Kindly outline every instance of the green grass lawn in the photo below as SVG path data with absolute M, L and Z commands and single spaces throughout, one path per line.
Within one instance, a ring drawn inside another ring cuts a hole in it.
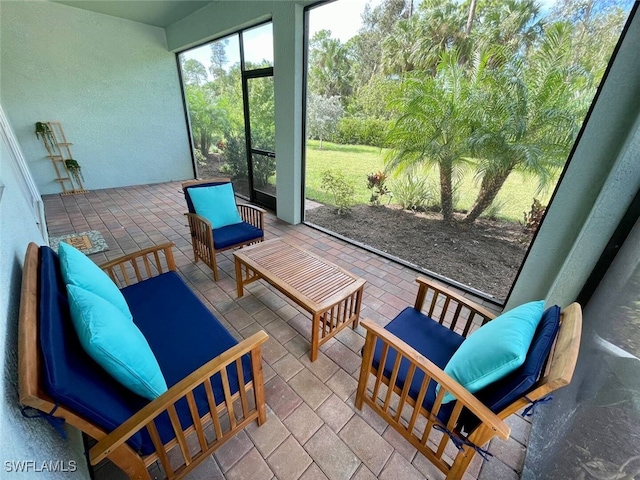
M 385 150 L 375 147 L 352 145 L 341 145 L 323 141 L 323 149 L 319 150 L 319 142 L 311 140 L 307 142 L 306 161 L 306 198 L 327 204 L 334 204 L 333 197 L 321 189 L 321 178 L 324 171 L 342 172 L 355 188 L 355 201 L 360 204 L 369 202 L 371 191 L 367 189 L 367 175 L 384 169 L 383 159 Z M 524 211 L 528 212 L 534 198 L 538 198 L 543 205 L 547 205 L 553 189 L 537 194 L 537 178 L 517 171 L 512 173 L 498 195 L 496 203 L 502 206 L 496 216 L 509 221 L 522 221 Z M 458 190 L 456 209 L 470 209 L 480 188 L 473 176 L 473 171 L 470 167 L 465 173 Z M 436 183 L 438 179 L 436 170 L 428 172 L 430 181 Z M 393 177 L 387 181 L 392 192 Z M 382 199 L 385 204 L 387 199 Z

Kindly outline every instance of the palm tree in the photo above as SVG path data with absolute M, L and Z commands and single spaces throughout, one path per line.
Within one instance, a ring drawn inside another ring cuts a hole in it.
M 528 59 L 523 57 L 510 58 L 504 55 L 509 49 L 493 49 L 489 54 L 493 69 L 484 71 L 482 77 L 478 79 L 480 88 L 475 88 L 473 104 L 482 105 L 481 116 L 470 138 L 473 154 L 478 159 L 477 176 L 481 181 L 479 193 L 472 208 L 464 219 L 465 223 L 473 223 L 493 201 L 511 172 L 517 168 L 537 175 L 542 186 L 565 162 L 579 126 L 578 120 L 584 116 L 584 103 L 578 90 L 588 85 L 585 72 L 579 69 L 567 67 L 566 57 L 571 55 L 569 30 L 566 25 L 556 24 L 547 30 L 544 40 Z
M 331 32 L 327 30 L 321 30 L 315 34 L 310 43 L 309 82 L 311 89 L 314 93 L 328 97 L 335 96 L 346 97 L 351 93 L 352 85 L 352 74 L 347 49 L 339 40 L 331 37 Z
M 463 70 L 459 65 L 457 52 L 453 51 L 444 54 L 435 77 L 413 77 L 404 82 L 399 95 L 391 103 L 391 107 L 402 113 L 396 121 L 390 132 L 388 140 L 392 147 L 385 159 L 387 171 L 398 173 L 424 166 L 437 166 L 439 173 L 441 204 L 443 220 L 448 223 L 453 223 L 453 201 L 454 179 L 460 172 L 460 168 L 469 149 L 467 141 L 471 131 L 471 123 L 468 109 L 469 91 Z

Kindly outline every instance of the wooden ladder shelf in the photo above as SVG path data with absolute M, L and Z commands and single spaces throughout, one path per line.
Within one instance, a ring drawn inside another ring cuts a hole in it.
M 68 142 L 60 122 L 43 122 L 49 127 L 49 131 L 38 136 L 42 139 L 48 153 L 47 157 L 51 160 L 57 177 L 55 180 L 60 183 L 63 195 L 85 193 L 89 190 L 84 189 L 80 175 L 72 175 L 65 161 L 73 158 L 70 147 L 73 144 Z

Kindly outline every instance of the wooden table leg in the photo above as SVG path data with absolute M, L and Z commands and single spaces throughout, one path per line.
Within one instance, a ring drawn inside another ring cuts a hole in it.
M 240 298 L 243 296 L 243 291 L 242 268 L 240 260 L 236 257 L 235 260 L 236 283 L 237 287 L 237 297 Z
M 318 355 L 319 345 L 319 334 L 320 318 L 320 314 L 317 313 L 312 315 L 312 320 L 311 343 L 310 359 L 312 363 L 317 359 Z

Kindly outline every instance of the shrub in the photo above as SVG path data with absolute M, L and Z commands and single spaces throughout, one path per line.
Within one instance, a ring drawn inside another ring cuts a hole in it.
M 246 152 L 244 139 L 236 136 L 232 136 L 227 139 L 224 152 L 225 162 L 220 169 L 222 173 L 230 175 L 232 179 L 243 178 L 248 178 L 248 172 Z
M 386 142 L 386 137 L 390 127 L 390 122 L 383 120 L 372 118 L 348 117 L 344 117 L 337 123 L 337 131 L 327 138 L 335 143 L 354 145 L 365 145 L 379 147 L 383 147 L 388 146 Z
M 538 200 L 534 198 L 529 212 L 523 212 L 524 216 L 524 220 L 523 229 L 525 233 L 534 233 L 538 228 L 546 210 L 546 206 L 543 206 Z
M 348 213 L 354 202 L 355 188 L 347 182 L 342 172 L 333 172 L 328 170 L 322 173 L 322 179 L 321 188 L 330 194 L 333 195 L 338 214 L 342 215 Z
M 412 175 L 406 175 L 393 182 L 392 189 L 394 198 L 402 208 L 415 211 L 420 210 L 424 210 L 428 206 L 437 202 L 437 198 L 435 186 L 428 181 L 426 177 L 420 177 Z
M 205 156 L 201 151 L 200 149 L 196 148 L 194 150 L 194 155 L 196 160 L 199 165 L 205 165 L 207 160 Z
M 370 198 L 370 204 L 375 206 L 379 206 L 381 204 L 380 199 L 385 195 L 391 193 L 388 189 L 385 184 L 387 177 L 383 172 L 379 171 L 379 172 L 367 175 L 367 188 L 373 191 Z

